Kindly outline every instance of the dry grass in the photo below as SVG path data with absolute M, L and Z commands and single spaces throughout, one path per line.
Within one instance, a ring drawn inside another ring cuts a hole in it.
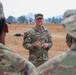
M 10 49 L 19 54 L 23 57 L 28 58 L 28 54 L 29 56 L 28 51 L 29 50 L 27 50 L 22 46 L 23 42 L 23 36 L 18 37 L 14 36 L 17 32 L 18 33 L 24 34 L 25 31 L 34 26 L 35 25 L 9 25 L 9 33 L 7 33 L 6 40 L 6 46 Z M 61 25 L 54 25 L 48 24 L 43 26 L 46 27 L 50 32 L 52 37 L 53 45 L 51 49 L 49 50 L 48 55 L 49 53 L 49 58 L 51 58 L 59 54 L 60 54 L 68 49 L 68 48 L 65 42 L 65 37 L 66 33 L 62 27 Z

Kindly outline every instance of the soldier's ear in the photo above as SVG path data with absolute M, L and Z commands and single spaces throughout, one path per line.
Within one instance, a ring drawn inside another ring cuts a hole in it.
M 3 29 L 3 31 L 8 33 L 8 26 L 7 23 Z

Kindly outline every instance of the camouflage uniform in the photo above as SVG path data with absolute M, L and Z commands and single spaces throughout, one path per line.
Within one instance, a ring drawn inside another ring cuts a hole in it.
M 76 44 L 72 45 L 73 46 L 69 49 L 71 50 L 68 50 L 68 51 L 61 54 L 53 58 L 46 62 L 42 65 L 40 66 L 35 70 L 34 71 L 31 75 L 76 75 Z
M 57 56 L 56 56 L 43 64 L 44 65 L 39 66 L 31 75 L 76 75 L 76 42 L 74 41 L 75 42 L 71 45 L 70 50 L 67 51 Z M 76 25 L 76 9 L 74 10 L 75 9 L 69 10 L 68 10 L 64 13 L 62 21 L 61 25 L 62 23 L 64 28 L 64 24 L 65 26 L 65 30 L 70 34 L 76 37 L 76 27 L 75 29 Z M 73 25 L 75 26 L 72 26 Z M 72 33 L 74 34 L 71 34 Z
M 68 42 L 71 46 L 75 41 L 76 43 L 76 39 L 70 35 L 68 33 L 66 36 L 66 42 L 68 46 Z
M 46 61 L 48 60 L 48 51 L 50 47 L 51 49 L 52 43 L 52 39 L 50 38 L 52 38 L 50 34 L 47 29 L 46 30 L 43 26 L 42 30 L 39 31 L 36 27 L 34 27 L 32 28 L 26 32 L 24 34 L 24 38 L 23 45 L 28 51 L 29 49 L 29 60 L 36 66 L 38 66 L 42 64 Z M 33 43 L 37 41 L 37 40 L 41 42 L 41 44 L 46 43 L 48 43 L 49 47 L 46 49 L 38 48 L 34 47 L 33 49 L 32 45 Z
M 5 47 L 6 46 L 0 43 L 0 75 L 30 75 L 31 72 L 35 69 L 34 65 L 27 60 L 20 56 L 16 54 L 10 50 L 9 50 Z

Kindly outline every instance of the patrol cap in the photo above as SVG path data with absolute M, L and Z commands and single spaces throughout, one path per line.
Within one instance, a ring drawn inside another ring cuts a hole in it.
M 63 27 L 66 31 L 67 33 L 74 37 L 76 37 L 76 9 L 69 9 L 68 11 L 67 9 L 63 15 L 62 22 L 61 23 Z
M 0 34 L 1 34 L 3 29 L 6 25 L 6 22 L 3 10 L 3 6 L 1 2 L 0 3 Z
M 39 13 L 37 14 L 35 14 L 35 19 L 42 18 L 43 18 L 43 14 Z

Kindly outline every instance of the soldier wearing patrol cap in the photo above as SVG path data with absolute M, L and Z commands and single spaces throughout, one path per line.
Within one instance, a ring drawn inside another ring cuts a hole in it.
M 5 17 L 4 16 L 2 3 L 0 1 L 0 75 L 30 75 L 30 74 L 35 68 L 35 66 L 30 62 L 24 58 L 15 53 L 7 48 L 5 45 L 5 38 L 6 34 L 8 31 L 8 25 L 6 23 Z
M 37 13 L 39 14 L 35 14 L 35 19 L 42 18 L 43 18 L 43 14 Z
M 49 60 L 40 66 L 32 73 L 30 74 L 33 75 L 76 75 L 76 42 L 74 42 L 71 46 L 69 50 L 57 56 L 56 56 L 53 58 Z M 61 23 L 64 28 L 67 32 L 67 33 L 75 38 L 76 38 L 76 9 L 70 9 L 72 10 L 67 10 L 64 14 L 63 16 L 62 23 Z
M 43 21 L 44 17 L 43 19 L 43 14 L 40 13 L 36 14 L 35 14 L 34 18 L 35 16 L 35 23 L 36 25 L 32 28 L 28 30 L 24 33 L 23 43 L 24 49 L 25 47 L 28 51 L 29 49 L 29 59 L 37 68 L 39 66 L 48 60 L 48 51 L 52 46 L 52 38 L 49 32 L 45 27 L 44 29 L 43 23 L 44 19 Z

